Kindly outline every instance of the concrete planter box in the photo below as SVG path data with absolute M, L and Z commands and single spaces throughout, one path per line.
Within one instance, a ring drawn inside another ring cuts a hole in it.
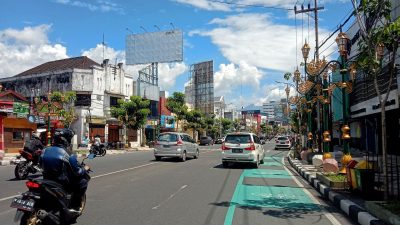
M 316 178 L 322 182 L 322 183 L 326 185 L 332 189 L 347 189 L 349 188 L 348 185 L 346 181 L 341 182 L 335 181 L 330 180 L 329 178 L 322 173 L 317 173 L 316 176 Z
M 380 205 L 379 204 L 385 202 L 379 201 L 368 201 L 365 203 L 365 207 L 368 211 L 373 212 L 373 213 L 375 216 L 389 224 L 396 225 L 400 225 L 400 216 L 393 213 L 389 211 Z

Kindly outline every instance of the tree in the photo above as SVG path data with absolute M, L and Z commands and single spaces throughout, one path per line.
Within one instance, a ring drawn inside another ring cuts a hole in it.
M 221 121 L 222 130 L 222 134 L 219 135 L 221 136 L 227 132 L 232 128 L 232 121 L 228 119 L 224 118 L 222 118 Z
M 202 126 L 204 130 L 208 133 L 212 133 L 210 134 L 215 135 L 217 132 L 218 134 L 219 129 L 218 128 L 216 133 L 214 128 L 215 124 L 215 121 L 214 121 L 215 116 L 213 115 L 209 116 L 202 116 Z
M 239 131 L 241 126 L 241 122 L 240 119 L 236 119 L 232 122 L 234 123 L 232 124 L 235 131 Z
M 260 125 L 261 131 L 264 135 L 265 134 L 267 133 L 267 125 L 264 123 L 263 123 Z
M 292 130 L 295 134 L 296 133 L 300 134 L 299 123 L 298 113 L 296 112 L 292 112 L 290 115 L 290 124 L 292 128 Z
M 76 115 L 75 114 L 75 109 L 74 107 L 76 99 L 76 92 L 72 91 L 69 91 L 64 93 L 58 92 L 53 92 L 51 95 L 51 102 L 54 103 L 58 103 L 61 105 L 58 107 L 54 104 L 52 104 L 52 108 L 53 112 L 64 118 L 63 124 L 65 128 L 66 127 L 69 128 L 73 121 L 77 119 Z
M 188 109 L 185 103 L 185 96 L 183 93 L 179 92 L 174 92 L 172 96 L 170 97 L 168 97 L 166 104 L 167 109 L 176 115 L 177 124 L 177 128 L 176 128 L 178 131 L 179 121 L 180 121 L 185 118 L 186 114 Z
M 128 101 L 121 100 L 123 99 L 118 100 L 118 107 L 111 107 L 111 115 L 116 118 L 117 118 L 125 124 L 127 128 L 137 130 L 143 128 L 147 121 L 147 117 L 150 113 L 149 105 L 151 101 L 142 99 L 140 96 L 131 96 Z M 143 142 L 142 140 L 142 144 L 144 144 Z M 143 130 L 142 133 L 143 135 Z
M 203 116 L 201 112 L 197 110 L 190 110 L 192 111 L 187 111 L 184 118 L 186 121 L 186 127 L 192 129 L 193 129 L 193 138 L 195 135 L 195 131 L 199 131 L 202 127 L 203 123 L 202 122 L 202 118 Z
M 375 90 L 378 96 L 381 115 L 381 129 L 383 164 L 383 174 L 384 180 L 383 184 L 384 188 L 384 197 L 386 201 L 388 198 L 387 151 L 386 126 L 386 112 L 385 107 L 393 80 L 397 73 L 396 61 L 396 55 L 398 51 L 398 47 L 400 40 L 400 17 L 395 20 L 392 20 L 391 15 L 392 6 L 390 0 L 362 0 L 360 6 L 355 8 L 357 15 L 357 20 L 360 26 L 361 35 L 361 39 L 358 45 L 359 55 L 357 59 L 357 67 L 361 69 L 365 74 L 373 80 Z M 378 79 L 384 75 L 386 71 L 383 70 L 382 65 L 382 59 L 379 54 L 384 46 L 388 57 L 387 64 L 389 79 L 387 86 L 378 83 Z M 363 13 L 366 19 L 365 21 L 361 20 Z

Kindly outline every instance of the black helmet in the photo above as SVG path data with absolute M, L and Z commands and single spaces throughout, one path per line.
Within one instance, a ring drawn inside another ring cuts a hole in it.
M 73 130 L 67 128 L 64 128 L 60 129 L 56 129 L 54 134 L 53 137 L 53 145 L 64 147 L 69 147 L 71 143 L 71 140 L 75 134 Z

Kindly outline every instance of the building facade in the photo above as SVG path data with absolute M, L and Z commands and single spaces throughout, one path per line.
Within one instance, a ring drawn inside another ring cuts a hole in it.
M 98 134 L 104 142 L 116 143 L 124 141 L 123 126 L 116 118 L 112 118 L 111 113 L 111 107 L 118 106 L 118 99 L 127 99 L 133 95 L 134 87 L 133 78 L 125 74 L 122 62 L 116 65 L 110 64 L 108 59 L 105 59 L 101 65 L 85 56 L 71 58 L 48 62 L 11 77 L 0 79 L 0 83 L 7 89 L 11 89 L 20 93 L 32 102 L 35 97 L 46 99 L 49 92 L 56 91 L 62 92 L 71 91 L 76 92 L 77 99 L 75 103 L 75 112 L 77 119 L 72 123 L 71 128 L 75 130 L 77 137 L 76 143 L 80 144 L 84 136 L 88 134 L 91 139 Z M 129 141 L 135 142 L 138 136 L 132 135 Z
M 351 146 L 359 149 L 365 151 L 377 153 L 381 152 L 381 122 L 380 105 L 373 81 L 360 71 L 355 77 L 353 91 L 349 96 L 350 104 L 350 110 Z M 399 102 L 400 98 L 400 74 L 396 73 L 389 91 L 389 96 L 385 108 L 386 112 L 387 134 L 387 148 L 389 154 L 399 154 L 397 145 L 400 141 L 400 106 Z M 358 51 L 358 44 L 360 37 L 360 31 L 359 24 L 355 21 L 346 33 L 349 37 L 351 41 L 351 50 L 349 58 L 357 55 Z M 386 53 L 383 59 L 383 69 L 384 73 L 378 77 L 378 84 L 384 96 L 389 83 L 388 60 L 388 56 Z M 400 17 L 400 1 L 392 1 L 392 20 Z M 333 126 L 333 135 L 339 136 L 340 132 L 338 123 L 340 123 L 340 116 L 338 121 Z M 400 56 L 397 52 L 396 64 L 400 65 Z
M 214 114 L 216 119 L 224 118 L 224 113 L 226 109 L 226 105 L 225 103 L 224 96 L 217 96 L 219 97 L 214 97 Z

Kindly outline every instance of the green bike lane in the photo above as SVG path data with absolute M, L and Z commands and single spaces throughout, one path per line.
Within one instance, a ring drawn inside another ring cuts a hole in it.
M 304 187 L 293 175 L 289 170 L 285 169 L 283 162 L 283 158 L 288 152 L 282 152 L 264 157 L 264 163 L 257 169 L 244 169 L 238 181 L 226 215 L 224 225 L 240 225 L 291 224 L 301 225 L 318 224 L 324 225 L 333 224 L 341 224 L 327 210 L 327 206 L 319 203 Z

